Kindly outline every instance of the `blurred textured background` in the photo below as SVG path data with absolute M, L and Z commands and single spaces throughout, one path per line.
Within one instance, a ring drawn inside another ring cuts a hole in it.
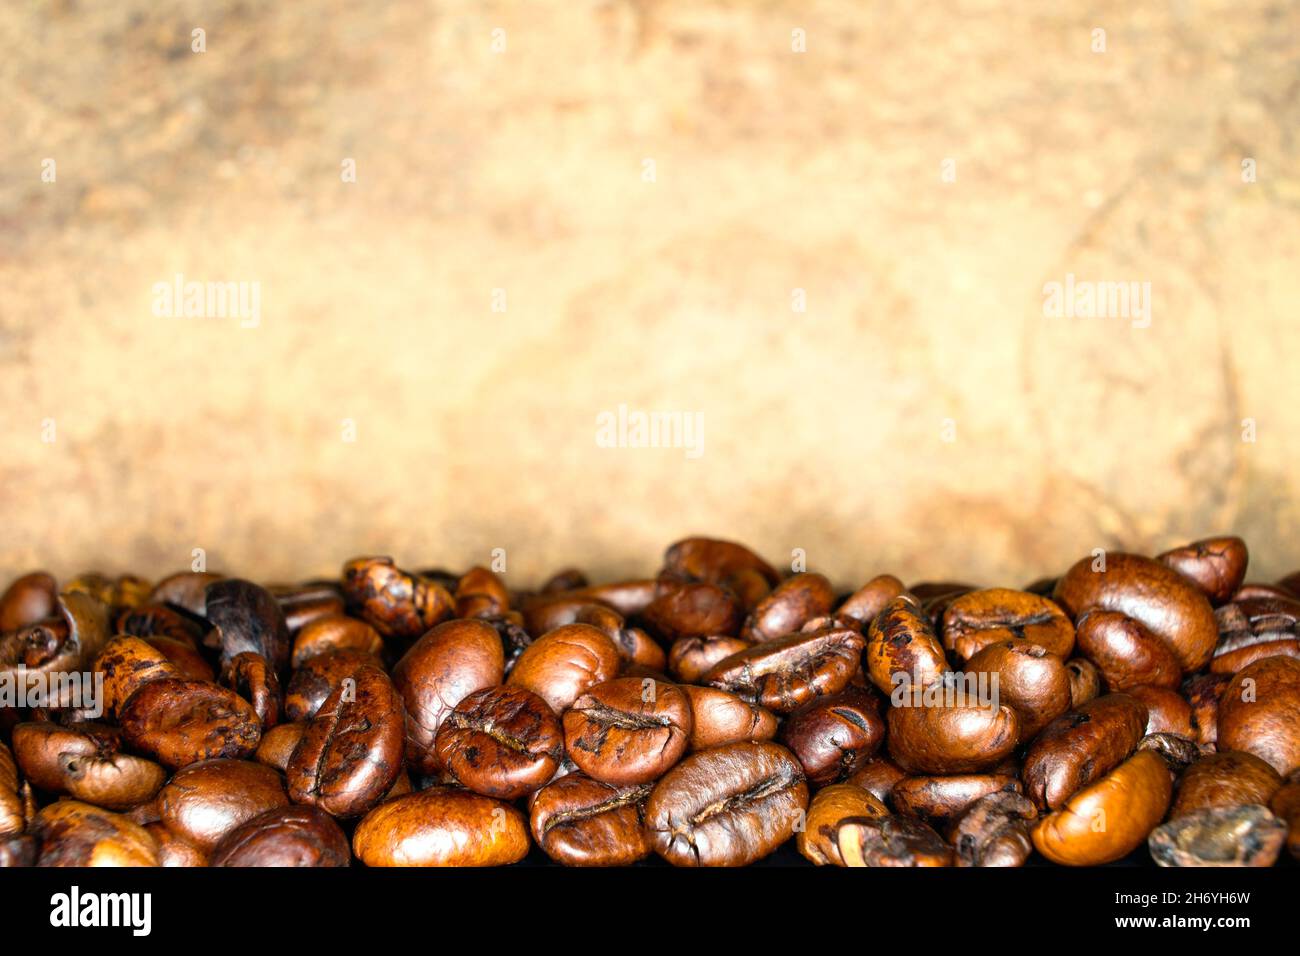
M 407 565 L 463 567 L 505 547 L 510 582 L 523 586 L 565 563 L 602 577 L 651 573 L 668 541 L 694 531 L 743 539 L 780 564 L 796 547 L 845 586 L 879 572 L 1013 584 L 1059 569 L 1094 546 L 1159 549 L 1195 535 L 1236 529 L 1251 542 L 1255 579 L 1300 567 L 1300 375 L 1300 154 L 1300 8 L 1293 2 L 1070 3 L 649 0 L 393 4 L 49 0 L 0 7 L 0 570 L 169 572 L 205 547 L 212 568 L 277 579 L 334 571 L 354 553 L 390 553 Z M 1119 318 L 1045 318 L 1043 286 L 1066 278 L 1152 283 L 1150 328 Z M 702 414 L 704 450 L 599 447 L 596 416 L 619 407 Z M 261 323 L 154 315 L 154 285 L 187 280 L 258 282 Z

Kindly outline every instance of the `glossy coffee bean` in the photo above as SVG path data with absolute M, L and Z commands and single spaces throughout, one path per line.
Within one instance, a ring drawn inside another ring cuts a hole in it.
M 666 550 L 662 569 L 666 573 L 725 587 L 738 596 L 745 611 L 752 610 L 771 589 L 780 583 L 780 575 L 764 560 L 745 546 L 725 540 L 696 537 L 676 542 Z
M 799 762 L 785 748 L 769 742 L 731 744 L 691 754 L 660 779 L 647 801 L 644 820 L 653 850 L 670 863 L 680 866 L 742 866 L 767 856 L 794 834 L 797 826 L 801 826 L 808 803 L 808 789 Z
M 1201 745 L 1212 746 L 1217 742 L 1219 700 L 1224 689 L 1232 679 L 1229 675 L 1213 674 L 1205 674 L 1192 677 L 1185 681 L 1181 689 L 1182 696 L 1188 701 L 1191 711 L 1191 722 L 1195 740 Z
M 292 642 L 283 611 L 273 595 L 264 588 L 249 581 L 229 578 L 209 584 L 206 591 L 205 614 L 219 638 L 223 663 L 242 653 L 249 652 L 263 657 L 275 672 L 287 672 Z
M 511 800 L 534 792 L 553 778 L 563 757 L 564 739 L 559 719 L 541 697 L 522 688 L 501 686 L 474 692 L 466 696 L 443 721 L 435 738 L 435 745 L 441 764 L 469 789 L 485 795 Z
M 205 853 L 209 853 L 226 834 L 248 820 L 268 810 L 289 805 L 281 775 L 265 765 L 243 760 L 214 759 L 193 764 L 176 773 L 159 794 L 159 808 L 162 821 L 170 831 Z
M 306 722 L 291 722 L 277 725 L 264 733 L 253 757 L 258 762 L 284 772 L 294 751 L 304 735 L 307 726 Z
M 997 675 L 999 701 L 1014 709 L 1019 721 L 1019 741 L 1023 743 L 1033 739 L 1043 727 L 1071 708 L 1071 691 L 1069 674 L 1062 659 L 1041 646 L 1027 641 L 1006 641 L 986 645 L 967 661 L 966 673 Z
M 1245 542 L 1239 537 L 1226 536 L 1205 539 L 1159 554 L 1156 559 L 1191 580 L 1213 604 L 1218 605 L 1228 601 L 1244 581 L 1248 560 L 1248 552 Z
M 400 570 L 388 557 L 370 557 L 351 560 L 343 568 L 343 590 L 348 610 L 372 625 L 382 637 L 414 639 L 419 637 L 454 614 L 455 606 L 454 598 L 445 587 L 429 579 Z
M 995 767 L 1013 753 L 1019 734 L 1019 720 L 1015 712 L 1006 705 L 995 706 L 962 701 L 953 695 L 951 703 L 894 706 L 889 710 L 887 743 L 890 756 L 903 769 L 915 775 L 979 773 Z
M 1021 789 L 1019 780 L 1012 774 L 990 773 L 905 777 L 897 782 L 891 793 L 891 802 L 897 814 L 923 818 L 929 821 L 942 821 L 953 820 L 961 816 L 982 798 L 1004 791 L 1019 793 Z
M 121 735 L 117 728 L 88 722 L 66 727 L 51 723 L 33 722 L 17 725 L 13 730 L 13 753 L 25 778 L 35 786 L 49 793 L 62 794 L 112 810 L 123 810 L 151 800 L 163 785 L 167 775 L 160 765 L 144 758 L 121 752 Z
M 864 666 L 873 684 L 885 694 L 891 694 L 903 681 L 913 685 L 927 686 L 940 678 L 948 670 L 946 656 L 929 619 L 911 597 L 903 595 L 888 603 L 872 621 L 868 630 Z
M 1164 733 L 1146 734 L 1139 742 L 1137 750 L 1151 749 L 1164 759 L 1167 765 L 1175 776 L 1181 775 L 1185 770 L 1203 756 L 1201 748 L 1194 740 L 1174 734 Z
M 359 823 L 353 835 L 353 852 L 366 866 L 498 866 L 518 862 L 527 854 L 529 843 L 527 824 L 522 814 L 510 804 L 465 790 L 436 787 L 389 800 L 370 811 Z
M 811 619 L 828 615 L 832 607 L 835 595 L 829 580 L 824 575 L 813 573 L 801 573 L 786 579 L 771 591 L 754 609 L 746 619 L 741 631 L 741 637 L 758 642 L 779 638 L 799 630 Z
M 287 792 L 292 802 L 317 806 L 338 818 L 363 814 L 381 800 L 396 781 L 402 769 L 404 750 L 404 713 L 401 699 L 387 675 L 377 667 L 368 666 L 358 669 L 349 680 L 335 690 L 308 724 L 286 767 Z
M 1031 801 L 1016 791 L 1000 790 L 982 797 L 972 804 L 953 829 L 950 839 L 956 851 L 956 866 L 961 867 L 1018 867 L 1024 864 L 1033 851 L 1031 831 L 1037 812 Z
M 877 755 L 862 763 L 849 777 L 845 782 L 870 791 L 880 802 L 888 804 L 891 799 L 893 788 L 908 774 L 885 756 Z
M 267 588 L 276 599 L 285 617 L 286 625 L 291 635 L 296 636 L 300 630 L 315 621 L 327 617 L 342 614 L 346 608 L 341 587 L 333 582 L 319 582 L 314 584 L 293 585 Z
M 539 594 L 551 594 L 574 590 L 586 587 L 589 583 L 587 576 L 580 568 L 566 568 L 551 575 L 545 582 L 539 590 Z
M 0 597 L 0 632 L 15 631 L 56 615 L 58 590 L 54 577 L 44 572 L 34 572 L 20 577 L 13 581 Z
M 203 656 L 198 647 L 191 643 L 163 636 L 150 636 L 142 639 L 149 645 L 161 653 L 175 669 L 175 676 L 182 679 L 212 683 L 216 682 L 216 672 Z
M 705 675 L 704 683 L 733 692 L 778 713 L 788 713 L 816 697 L 835 693 L 845 688 L 857 670 L 865 641 L 861 635 L 849 628 L 830 627 L 813 632 L 802 632 L 759 644 L 722 660 Z
M 148 683 L 135 692 L 118 713 L 125 740 L 134 748 L 152 756 L 168 768 L 176 769 L 198 761 L 216 758 L 244 758 L 255 750 L 261 738 L 261 723 L 251 705 L 231 691 L 213 684 L 175 679 L 164 679 Z
M 90 669 L 91 665 L 109 639 L 109 608 L 97 599 L 80 592 L 65 591 L 57 597 L 55 615 L 9 633 L 0 633 L 0 673 L 24 670 L 49 675 Z
M 1293 774 L 1284 785 L 1274 795 L 1269 805 L 1272 812 L 1288 826 L 1286 844 L 1290 856 L 1300 860 L 1300 774 Z
M 880 818 L 888 816 L 889 812 L 883 803 L 867 790 L 847 783 L 825 786 L 813 798 L 808 810 L 805 825 L 797 832 L 796 845 L 801 855 L 817 865 L 845 866 L 839 851 L 837 835 L 839 824 L 849 818 Z
M 1162 687 L 1138 686 L 1128 688 L 1124 693 L 1138 700 L 1147 708 L 1148 716 L 1145 734 L 1170 733 L 1190 739 L 1195 735 L 1192 723 L 1192 713 L 1190 705 L 1178 691 Z
M 1218 728 L 1217 743 L 1220 750 L 1242 750 L 1263 758 L 1284 778 L 1300 768 L 1300 660 L 1287 657 L 1269 657 L 1252 663 L 1235 675 L 1221 693 L 1217 719 Z
M 242 698 L 251 704 L 264 730 L 276 725 L 279 721 L 282 707 L 280 682 L 275 671 L 267 660 L 258 653 L 242 652 L 229 659 L 223 666 L 221 684 L 231 689 Z
M 186 868 L 205 867 L 209 865 L 208 855 L 171 831 L 160 820 L 142 824 L 156 846 L 157 866 L 168 868 Z
M 1218 635 L 1213 611 L 1208 600 L 1196 585 L 1163 564 L 1141 556 L 1122 553 L 1107 553 L 1105 557 L 1105 570 L 1092 570 L 1097 559 L 1090 557 L 1079 560 L 1058 582 L 1053 598 L 1076 620 L 1086 611 L 1094 609 L 1116 611 L 1136 620 L 1171 649 L 1185 673 L 1201 669 L 1210 660 Z
M 348 648 L 329 651 L 310 657 L 294 671 L 288 682 L 285 695 L 284 716 L 289 721 L 309 721 L 329 696 L 347 679 L 352 677 L 356 671 L 365 666 L 382 667 L 380 660 L 366 651 Z
M 643 823 L 644 805 L 652 789 L 648 783 L 621 788 L 597 781 L 578 771 L 561 777 L 535 793 L 530 802 L 530 827 L 534 840 L 551 859 L 568 866 L 628 866 L 650 855 L 651 849 Z
M 1268 805 L 1275 793 L 1282 787 L 1283 779 L 1267 762 L 1251 754 L 1238 751 L 1227 751 L 1206 755 L 1186 769 L 1178 781 L 1177 794 L 1171 813 L 1171 818 L 1176 818 L 1201 810 L 1218 807 L 1231 807 L 1249 804 Z
M 594 686 L 576 700 L 563 716 L 565 749 L 575 764 L 593 778 L 612 785 L 625 786 L 649 782 L 661 776 L 686 753 L 693 725 L 691 702 L 677 685 L 648 679 L 620 678 Z
M 188 571 L 177 573 L 164 578 L 156 583 L 147 598 L 146 603 L 168 605 L 180 608 L 199 617 L 204 617 L 206 608 L 206 590 L 208 585 L 222 579 L 222 575 L 210 572 L 199 572 Z
M 23 798 L 21 794 L 18 768 L 11 750 L 0 740 L 0 839 L 22 832 L 27 824 Z
M 118 614 L 116 621 L 116 634 L 146 638 L 163 637 L 196 647 L 202 644 L 209 626 L 202 618 L 166 604 L 146 603 L 136 607 L 127 609 Z
M 595 685 L 611 679 L 618 674 L 621 658 L 615 645 L 605 634 L 591 625 L 573 623 L 551 631 L 530 645 L 520 656 L 507 681 L 512 686 L 518 686 L 540 695 L 556 713 L 563 713 L 576 699 Z
M 103 707 L 109 716 L 114 717 L 134 692 L 150 681 L 166 678 L 176 678 L 180 676 L 176 668 L 163 653 L 141 638 L 125 636 L 115 638 L 106 643 L 93 664 L 94 673 L 103 675 Z
M 781 742 L 792 751 L 803 767 L 810 784 L 820 786 L 845 780 L 880 747 L 885 735 L 885 723 L 880 714 L 880 703 L 874 693 L 861 688 L 849 687 L 837 693 L 814 699 L 789 715 L 782 731 Z
M 1287 826 L 1262 805 L 1237 805 L 1233 806 L 1201 809 L 1179 817 L 1153 830 L 1148 841 L 1151 856 L 1159 866 L 1230 866 L 1271 867 L 1275 862 L 1287 837 Z
M 679 639 L 672 644 L 668 657 L 668 667 L 671 674 L 683 683 L 697 683 L 712 667 L 725 658 L 754 646 L 755 642 L 737 637 L 718 637 L 691 637 Z
M 216 867 L 347 867 L 352 857 L 347 837 L 329 814 L 314 806 L 288 806 L 269 810 L 249 820 L 227 833 L 213 850 L 210 865 Z
M 905 586 L 901 580 L 891 574 L 883 574 L 871 579 L 841 603 L 835 612 L 838 617 L 851 619 L 859 624 L 860 629 L 864 628 L 892 601 L 904 592 Z
M 510 610 L 509 590 L 501 579 L 491 570 L 480 566 L 472 568 L 458 579 L 454 594 L 456 618 L 468 618 L 498 616 Z
M 880 818 L 853 817 L 841 821 L 837 829 L 837 842 L 841 857 L 847 867 L 898 867 L 915 868 L 946 867 L 954 864 L 954 850 L 930 826 L 919 820 L 907 817 L 888 816 Z
M 1172 776 L 1162 758 L 1150 750 L 1141 750 L 1095 782 L 1075 792 L 1059 809 L 1040 820 L 1032 834 L 1034 845 L 1042 855 L 1054 863 L 1073 866 L 1098 866 L 1121 859 L 1142 844 L 1164 816 L 1172 794 Z
M 294 641 L 291 660 L 292 668 L 299 669 L 309 659 L 330 651 L 347 650 L 368 653 L 378 658 L 382 654 L 384 647 L 377 631 L 366 622 L 343 614 L 333 614 L 317 618 L 306 624 L 298 631 Z
M 1113 694 L 1099 698 L 1053 721 L 1036 738 L 1026 754 L 1022 774 L 1026 795 L 1041 809 L 1058 809 L 1076 793 L 1099 779 L 1128 758 L 1144 735 L 1147 721 L 1147 708 L 1132 696 Z
M 1071 709 L 1076 709 L 1101 695 L 1103 688 L 1103 679 L 1098 668 L 1086 658 L 1077 657 L 1066 661 L 1066 670 L 1070 681 L 1071 697 Z
M 1062 609 L 1052 600 L 1029 592 L 1000 588 L 970 591 L 953 600 L 944 611 L 942 619 L 942 645 L 951 650 L 962 660 L 967 660 L 988 645 L 1010 641 L 1025 641 L 1042 647 L 1058 657 L 1067 658 L 1074 645 L 1074 627 Z
M 1143 624 L 1117 611 L 1093 610 L 1086 613 L 1079 619 L 1076 632 L 1079 651 L 1097 666 L 1108 689 L 1116 692 L 1142 685 L 1172 688 L 1179 686 L 1183 669 L 1170 646 L 1150 632 Z
M 76 800 L 60 800 L 42 809 L 32 822 L 31 833 L 38 839 L 40 848 L 37 865 L 43 867 L 149 867 L 158 865 L 156 844 L 145 829 L 122 815 Z
M 672 579 L 661 579 L 658 585 L 655 600 L 643 611 L 643 618 L 649 630 L 666 643 L 693 636 L 736 634 L 742 625 L 744 609 L 739 599 L 731 592 L 713 584 Z
M 479 620 L 460 620 L 443 623 L 420 638 L 394 667 L 391 679 L 402 697 L 406 715 L 406 760 L 411 772 L 418 774 L 430 774 L 440 769 L 434 742 L 440 723 L 463 698 L 474 691 L 496 686 L 503 682 L 505 666 L 504 650 L 499 634 L 491 625 Z
M 766 741 L 775 737 L 779 722 L 776 716 L 758 705 L 735 694 L 715 688 L 690 685 L 680 685 L 691 704 L 692 726 L 688 749 L 694 751 L 744 741 Z
M 1240 599 L 1218 608 L 1215 616 L 1220 635 L 1209 667 L 1212 672 L 1231 675 L 1257 660 L 1272 656 L 1300 657 L 1300 601 L 1289 599 Z

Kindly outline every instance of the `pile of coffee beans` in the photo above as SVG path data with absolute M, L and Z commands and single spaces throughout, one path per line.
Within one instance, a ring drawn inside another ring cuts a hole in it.
M 492 866 L 546 858 L 568 866 L 621 866 L 657 858 L 679 866 L 745 866 L 776 852 L 834 866 L 1020 866 L 1031 860 L 1086 867 L 1147 855 L 1160 865 L 1268 865 L 1300 851 L 1300 573 L 1272 584 L 1246 583 L 1247 545 L 1223 536 L 1150 557 L 1096 550 L 1056 577 L 1017 590 L 876 576 L 848 594 L 814 571 L 781 572 L 743 545 L 701 537 L 673 543 L 654 578 L 593 585 L 580 570 L 563 570 L 533 591 L 512 590 L 493 570 L 405 570 L 384 556 L 349 560 L 339 578 L 279 586 L 191 570 L 155 582 L 90 573 L 61 584 L 40 571 L 20 577 L 0 597 L 0 866 Z

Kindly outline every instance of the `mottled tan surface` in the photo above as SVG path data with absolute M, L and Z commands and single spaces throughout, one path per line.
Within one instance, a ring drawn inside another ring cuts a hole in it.
M 168 571 L 204 546 L 213 567 L 273 578 L 336 569 L 352 553 L 383 550 L 412 565 L 465 566 L 504 546 L 516 585 L 576 559 L 601 576 L 650 573 L 664 544 L 693 530 L 743 538 L 780 563 L 797 547 L 842 585 L 881 571 L 1015 583 L 1105 545 L 1155 550 L 1197 533 L 1238 529 L 1254 546 L 1253 578 L 1300 567 L 1297 274 L 1300 251 L 1298 8 L 1294 3 L 696 2 L 691 1 L 372 4 L 62 0 L 0 7 L 0 391 L 1 575 L 27 568 Z M 1154 322 L 1044 318 L 1042 286 L 1065 276 L 1153 283 Z M 154 317 L 151 286 L 174 276 L 262 283 L 262 323 Z M 705 451 L 598 448 L 596 414 L 618 406 L 703 412 Z M 189 52 L 191 27 L 206 28 L 208 53 Z M 1259 182 L 1242 184 L 1239 163 L 1256 158 Z M 343 158 L 357 159 L 358 183 L 339 181 Z M 791 53 L 791 29 L 807 30 L 807 54 Z M 1107 29 L 1107 53 L 1089 51 L 1095 26 Z M 807 289 L 807 313 L 791 311 L 793 288 Z M 57 182 L 40 182 L 45 157 L 57 159 Z M 492 289 L 506 289 L 508 312 L 491 311 Z M 1256 419 L 1258 442 L 1240 440 L 1245 417 Z M 493 28 L 506 29 L 506 51 L 491 51 Z M 944 159 L 956 159 L 956 182 L 940 180 Z M 656 160 L 657 182 L 642 181 L 643 159 Z

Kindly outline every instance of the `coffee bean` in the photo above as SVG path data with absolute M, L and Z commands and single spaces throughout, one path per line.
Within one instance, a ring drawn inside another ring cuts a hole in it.
M 1103 680 L 1099 670 L 1092 662 L 1084 658 L 1075 657 L 1065 663 L 1070 682 L 1071 700 L 1071 709 L 1077 709 L 1100 695 L 1102 691 Z
M 214 759 L 195 763 L 176 773 L 159 794 L 160 818 L 170 831 L 205 853 L 209 853 L 226 834 L 241 824 L 267 810 L 289 804 L 280 774 L 271 768 L 260 764 L 242 760 Z
M 672 675 L 684 683 L 693 683 L 701 680 L 712 667 L 725 658 L 753 646 L 755 642 L 736 637 L 695 637 L 681 638 L 672 644 L 668 657 L 668 666 Z
M 1101 778 L 1131 755 L 1145 732 L 1147 713 L 1145 705 L 1129 695 L 1113 694 L 1095 700 L 1054 720 L 1038 735 L 1025 756 L 1023 775 L 1026 795 L 1041 809 L 1058 809 L 1075 793 Z
M 614 785 L 625 786 L 648 782 L 661 776 L 686 752 L 693 725 L 691 702 L 675 684 L 632 678 L 621 678 L 595 685 L 576 700 L 563 716 L 565 750 L 575 764 L 594 779 Z
M 735 693 L 779 713 L 788 713 L 816 697 L 835 693 L 846 687 L 858 667 L 864 643 L 862 636 L 850 628 L 829 627 L 812 633 L 798 633 L 762 643 L 727 657 L 714 666 L 703 678 L 706 684 Z
M 814 573 L 802 573 L 789 578 L 782 582 L 755 607 L 744 622 L 740 637 L 758 642 L 776 639 L 799 630 L 811 619 L 828 615 L 834 600 L 834 592 L 829 580 L 822 575 Z
M 1159 866 L 1235 866 L 1268 867 L 1274 864 L 1287 837 L 1288 827 L 1265 807 L 1256 804 L 1201 809 L 1184 815 L 1152 830 L 1148 842 L 1151 856 Z
M 923 818 L 930 822 L 952 820 L 961 816 L 977 802 L 983 798 L 1003 791 L 1019 793 L 1021 789 L 1019 780 L 1012 774 L 990 773 L 906 777 L 898 781 L 891 792 L 891 802 L 898 814 Z
M 942 645 L 951 650 L 962 660 L 967 660 L 988 645 L 1010 641 L 1025 641 L 1045 648 L 1048 652 L 1063 658 L 1068 656 L 1074 645 L 1074 627 L 1062 609 L 1050 599 L 1029 592 L 997 588 L 969 592 L 953 600 L 944 611 L 942 619 Z
M 123 816 L 77 800 L 60 800 L 42 809 L 32 822 L 31 833 L 39 842 L 40 850 L 36 865 L 43 867 L 149 867 L 158 865 L 157 845 L 144 828 Z
M 1236 674 L 1222 691 L 1219 702 L 1217 743 L 1220 750 L 1242 750 L 1264 759 L 1283 777 L 1300 769 L 1300 660 L 1287 657 L 1270 657 L 1253 662 Z
M 850 687 L 837 693 L 815 699 L 789 714 L 780 739 L 795 755 L 800 762 L 810 783 L 819 786 L 844 780 L 880 747 L 885 735 L 885 724 L 880 714 L 880 701 L 873 693 L 864 689 Z
M 113 810 L 122 810 L 152 800 L 168 777 L 163 768 L 153 761 L 121 752 L 121 733 L 117 728 L 88 722 L 66 727 L 44 722 L 18 724 L 13 730 L 13 754 L 26 779 L 39 788 L 54 794 L 65 794 L 82 801 Z
M 905 589 L 903 582 L 893 575 L 884 574 L 873 578 L 842 602 L 835 612 L 838 617 L 855 620 L 863 629 L 892 601 L 903 593 Z
M 251 582 L 230 578 L 209 584 L 206 593 L 205 615 L 219 636 L 223 664 L 244 651 L 261 655 L 275 672 L 287 671 L 292 643 L 288 626 L 279 604 L 269 591 Z
M 870 791 L 881 803 L 887 803 L 891 800 L 893 788 L 908 774 L 886 757 L 878 755 L 862 763 L 848 778 L 846 782 Z
M 1236 600 L 1217 609 L 1215 616 L 1220 635 L 1210 665 L 1210 672 L 1232 675 L 1257 660 L 1273 656 L 1300 657 L 1300 601 L 1284 598 L 1252 598 Z
M 1179 686 L 1183 669 L 1169 645 L 1152 634 L 1143 624 L 1119 612 L 1098 609 L 1084 613 L 1079 619 L 1076 633 L 1079 651 L 1096 665 L 1108 689 L 1116 692 L 1142 685 L 1173 688 Z
M 846 867 L 946 867 L 954 864 L 954 850 L 928 825 L 913 818 L 888 816 L 879 818 L 853 817 L 842 820 L 837 827 L 837 845 Z
M 542 787 L 554 777 L 563 755 L 564 739 L 559 720 L 540 696 L 521 688 L 501 686 L 478 691 L 466 696 L 442 722 L 435 740 L 440 761 L 462 784 L 478 793 L 509 800 L 524 796 Z
M 652 850 L 643 824 L 644 805 L 653 787 L 648 784 L 618 787 L 595 780 L 578 771 L 561 777 L 535 793 L 530 802 L 530 825 L 534 840 L 552 860 L 571 866 L 619 866 L 634 863 L 648 856 Z
M 446 588 L 431 580 L 399 570 L 388 557 L 355 558 L 344 566 L 342 587 L 348 610 L 369 623 L 384 637 L 416 639 L 455 613 L 455 601 Z
M 903 683 L 925 686 L 939 679 L 947 669 L 946 656 L 930 621 L 912 597 L 903 594 L 886 605 L 872 621 L 868 630 L 864 665 L 871 680 L 883 693 L 890 694 Z
M 879 818 L 888 816 L 889 812 L 883 803 L 867 790 L 847 783 L 826 786 L 818 792 L 810 804 L 805 825 L 797 834 L 796 845 L 802 855 L 817 865 L 845 866 L 844 861 L 840 854 L 837 835 L 839 824 L 848 818 L 873 817 Z
M 216 867 L 347 867 L 351 858 L 347 837 L 329 814 L 314 806 L 288 806 L 269 810 L 254 817 L 227 833 L 213 850 L 210 865 Z
M 1071 708 L 1071 690 L 1069 674 L 1063 661 L 1042 646 L 1025 641 L 1007 641 L 985 646 L 967 661 L 966 673 L 996 675 L 1000 701 L 1016 712 L 1019 723 L 1019 743 L 1031 741 L 1042 728 Z
M 1205 539 L 1162 553 L 1155 559 L 1190 579 L 1215 606 L 1227 602 L 1243 582 L 1248 562 L 1248 551 L 1245 543 L 1240 537 L 1226 536 Z
M 889 710 L 887 744 L 891 758 L 904 770 L 917 775 L 979 773 L 993 768 L 1013 753 L 1019 734 L 1019 720 L 1014 711 L 1006 705 L 993 706 L 961 700 L 955 694 L 951 703 L 896 706 Z
M 975 800 L 952 830 L 951 841 L 956 850 L 957 867 L 1018 867 L 1024 864 L 1032 852 L 1031 828 L 1037 814 L 1033 803 L 1017 792 L 1001 789 Z
M 380 660 L 367 651 L 351 648 L 343 648 L 312 656 L 293 672 L 286 687 L 284 713 L 288 721 L 309 721 L 329 696 L 347 679 L 353 677 L 356 671 L 366 666 L 382 667 Z
M 15 631 L 56 615 L 58 590 L 55 578 L 46 572 L 34 572 L 15 579 L 0 597 L 0 632 Z
M 383 652 L 383 642 L 373 627 L 365 622 L 343 614 L 332 614 L 317 618 L 306 624 L 298 631 L 294 641 L 291 662 L 293 669 L 301 668 L 307 660 L 330 651 L 347 650 L 367 653 L 378 658 Z
M 1283 779 L 1268 763 L 1252 754 L 1236 751 L 1227 751 L 1206 755 L 1188 767 L 1179 780 L 1176 799 L 1171 812 L 1171 819 L 1209 808 L 1241 806 L 1247 804 L 1268 804 L 1276 792 L 1282 787 Z
M 1138 686 L 1128 688 L 1124 693 L 1138 700 L 1147 708 L 1148 718 L 1144 734 L 1169 733 L 1191 739 L 1195 733 L 1192 724 L 1192 714 L 1190 704 L 1175 690 L 1161 687 Z
M 689 745 L 690 750 L 703 750 L 729 743 L 771 740 L 776 734 L 779 720 L 774 714 L 736 694 L 710 687 L 701 687 L 687 684 L 680 687 L 691 703 L 692 723 Z
M 148 683 L 135 692 L 120 710 L 119 719 L 125 740 L 133 747 L 154 757 L 166 767 L 177 769 L 198 761 L 216 758 L 244 758 L 255 750 L 261 738 L 261 723 L 253 707 L 233 692 L 214 684 L 176 679 L 163 679 Z
M 520 812 L 509 804 L 465 790 L 433 788 L 387 801 L 374 808 L 359 823 L 353 835 L 353 852 L 366 866 L 495 866 L 518 862 L 526 855 L 529 843 L 526 821 Z
M 597 628 L 584 624 L 571 624 L 556 629 L 542 636 L 523 652 L 511 672 L 507 684 L 527 689 L 541 696 L 555 713 L 562 713 L 582 694 L 592 687 L 616 676 L 620 667 L 620 656 L 613 642 Z

